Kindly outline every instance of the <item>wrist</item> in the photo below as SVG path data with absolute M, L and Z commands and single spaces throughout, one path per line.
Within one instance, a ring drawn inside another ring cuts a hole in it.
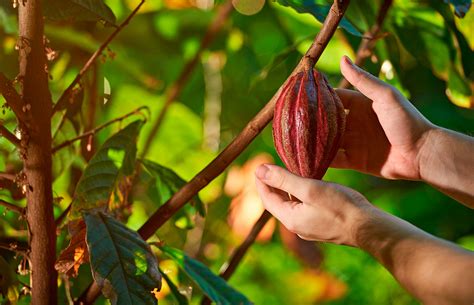
M 369 202 L 366 199 L 365 202 L 357 205 L 356 209 L 352 212 L 349 223 L 347 229 L 347 240 L 345 243 L 346 245 L 361 248 L 361 241 L 364 230 L 364 228 L 376 218 L 379 210 Z
M 435 150 L 435 146 L 441 136 L 444 132 L 444 130 L 436 125 L 432 124 L 421 136 L 417 143 L 417 150 L 415 162 L 417 167 L 418 175 L 418 180 L 422 181 L 426 181 L 426 177 L 430 176 L 428 173 L 430 166 L 428 165 L 432 162 L 433 154 Z

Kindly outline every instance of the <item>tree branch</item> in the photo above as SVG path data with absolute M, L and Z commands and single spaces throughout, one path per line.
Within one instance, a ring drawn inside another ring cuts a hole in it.
M 0 135 L 2 136 L 10 142 L 17 147 L 19 147 L 21 141 L 5 127 L 4 126 L 0 124 Z
M 255 241 L 261 231 L 265 226 L 272 216 L 269 212 L 265 210 L 253 226 L 251 230 L 245 239 L 232 253 L 229 260 L 221 268 L 220 276 L 227 281 L 232 275 L 235 271 L 250 247 Z M 210 298 L 204 297 L 201 302 L 201 305 L 210 305 L 211 303 Z
M 0 199 L 0 205 L 3 206 L 8 209 L 15 212 L 21 214 L 19 215 L 23 215 L 25 211 L 25 209 L 23 208 L 8 202 L 2 199 Z
M 383 23 L 387 15 L 388 11 L 392 4 L 394 0 L 385 0 L 380 7 L 377 16 L 375 24 L 371 28 L 370 30 L 365 33 L 363 38 L 359 45 L 356 55 L 355 61 L 354 61 L 357 66 L 363 66 L 367 58 L 369 58 L 372 54 L 376 44 L 376 42 L 380 37 L 380 32 L 382 29 Z M 350 83 L 344 78 L 342 78 L 337 88 L 343 88 L 347 89 L 351 87 Z
M 0 242 L 0 247 L 1 249 L 5 249 L 21 255 L 27 258 L 29 258 L 28 256 L 28 252 L 31 250 L 27 247 L 24 247 L 19 245 L 15 242 L 11 242 L 7 243 L 4 242 Z
M 54 267 L 56 255 L 56 228 L 54 224 L 52 184 L 51 123 L 52 102 L 48 84 L 47 64 L 45 50 L 43 4 L 42 0 L 19 1 L 18 13 L 19 37 L 17 43 L 19 55 L 19 72 L 18 79 L 21 85 L 21 93 L 25 114 L 28 118 L 22 133 L 22 156 L 27 186 L 26 191 L 27 205 L 26 214 L 30 250 L 31 266 L 30 282 L 32 288 L 31 303 L 35 305 L 57 305 L 57 273 Z
M 148 107 L 147 106 L 143 106 L 138 108 L 133 111 L 126 114 L 120 117 L 116 118 L 101 125 L 95 128 L 75 137 L 60 144 L 51 149 L 53 154 L 57 152 L 59 150 L 68 146 L 81 139 L 86 138 L 95 134 L 101 130 L 105 128 L 114 123 L 123 121 L 125 119 L 135 114 L 140 113 L 144 109 L 148 109 Z
M 26 115 L 23 109 L 23 105 L 24 105 L 23 101 L 21 97 L 17 92 L 10 81 L 6 77 L 3 73 L 0 72 L 0 93 L 5 99 L 7 104 L 12 110 L 15 114 L 19 120 L 25 122 L 26 120 Z
M 242 131 L 222 152 L 191 180 L 180 189 L 145 222 L 138 232 L 145 240 L 151 237 L 158 228 L 159 228 L 203 188 L 224 171 L 230 164 L 253 140 L 267 125 L 272 120 L 275 102 L 281 89 L 287 83 L 285 82 L 278 91 L 256 116 L 251 120 Z M 315 64 L 329 42 L 345 12 L 349 4 L 350 0 L 335 0 L 321 30 L 315 38 L 310 48 L 290 76 L 307 68 L 311 63 Z M 79 298 L 76 304 L 89 304 L 93 303 L 100 293 L 100 287 L 94 282 L 85 290 Z
M 173 84 L 169 87 L 166 93 L 166 99 L 162 108 L 157 118 L 154 122 L 151 130 L 146 140 L 142 153 L 143 158 L 146 156 L 151 146 L 153 140 L 155 139 L 162 122 L 170 106 L 181 93 L 187 81 L 191 75 L 200 59 L 202 52 L 208 47 L 222 27 L 229 16 L 233 9 L 232 1 L 229 0 L 221 6 L 216 14 L 215 18 L 209 26 L 202 40 L 199 48 L 195 55 L 186 63 L 182 69 L 180 74 Z
M 12 181 L 15 181 L 16 177 L 16 175 L 8 173 L 0 172 L 0 179 L 4 179 Z
M 101 45 L 91 56 L 76 76 L 72 82 L 63 93 L 53 108 L 53 114 L 62 109 L 66 106 L 70 95 L 75 87 L 79 82 L 87 70 L 91 67 L 93 63 L 108 45 L 116 36 L 130 21 L 134 17 L 146 0 L 142 0 L 137 6 L 130 14 L 115 30 Z

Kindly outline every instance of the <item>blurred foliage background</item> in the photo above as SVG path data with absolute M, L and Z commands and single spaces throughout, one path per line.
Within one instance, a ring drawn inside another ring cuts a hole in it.
M 308 47 L 321 25 L 314 17 L 271 1 L 236 1 L 234 10 L 209 48 L 204 51 L 196 68 L 180 95 L 170 108 L 148 154 L 149 159 L 172 169 L 185 179 L 190 179 L 221 151 L 271 97 L 286 78 Z M 142 106 L 148 106 L 147 120 L 139 139 L 139 153 L 164 102 L 167 88 L 175 81 L 186 62 L 197 52 L 204 33 L 215 14 L 214 6 L 223 5 L 210 0 L 149 0 L 122 31 L 82 80 L 83 90 L 55 140 L 56 144 Z M 374 53 L 366 63 L 364 68 L 400 89 L 427 118 L 438 125 L 472 135 L 474 131 L 473 92 L 474 87 L 474 13 L 472 9 L 462 18 L 454 17 L 454 7 L 440 1 L 414 1 L 396 0 L 390 10 Z M 319 268 L 309 267 L 282 243 L 282 234 L 276 223 L 271 221 L 229 282 L 256 304 L 417 304 L 374 259 L 357 249 L 326 244 L 319 245 L 322 264 Z M 262 209 L 254 188 L 253 169 L 261 162 L 280 162 L 273 147 L 271 128 L 266 128 L 235 162 L 233 166 L 200 193 L 201 200 L 207 205 L 208 212 L 205 218 L 193 214 L 185 219 L 176 218 L 157 232 L 158 238 L 200 260 L 217 272 L 230 253 L 243 239 Z M 433 234 L 474 251 L 474 212 L 423 183 L 403 181 L 388 181 L 346 170 L 330 170 L 324 179 L 349 186 L 363 193 L 374 204 Z M 116 21 L 109 15 L 101 15 L 105 22 L 96 22 L 74 12 L 65 19 L 52 9 L 46 23 L 46 36 L 50 50 L 49 72 L 51 76 L 50 85 L 55 102 L 88 58 L 114 29 L 110 24 Z M 54 155 L 56 217 L 68 206 L 82 170 L 96 148 L 109 136 L 126 124 L 120 123 L 107 128 L 95 135 Z M 15 13 L 10 0 L 0 0 L 0 69 L 12 79 L 16 76 L 18 63 L 16 50 L 17 28 Z M 335 87 L 340 80 L 339 61 L 344 54 L 353 58 L 362 38 L 339 28 L 317 65 Z M 346 18 L 362 34 L 373 25 L 380 1 L 359 0 L 351 3 Z M 137 229 L 157 207 L 172 194 L 163 193 L 159 201 L 143 198 L 138 195 L 124 217 L 129 227 Z M 26 242 L 26 230 L 23 220 L 0 206 L 0 240 Z M 202 294 L 177 269 L 173 262 L 163 258 L 160 265 L 196 305 Z M 0 137 L 0 171 L 11 172 L 21 170 L 18 154 Z M 119 23 L 135 8 L 137 0 L 105 0 Z M 89 268 L 81 267 L 80 276 L 72 281 L 72 293 L 77 296 L 91 280 Z M 22 193 L 13 186 L 2 185 L 1 197 L 21 203 Z M 7 251 L 0 252 L 13 269 L 22 262 Z M 166 287 L 160 294 L 160 304 L 176 304 Z M 15 129 L 15 120 L 8 110 L 0 116 L 7 127 Z M 60 230 L 58 250 L 67 244 L 67 229 Z M 52 130 L 57 128 L 62 115 L 56 114 Z M 65 290 L 60 288 L 61 299 L 65 300 Z M 28 298 L 21 298 L 20 304 L 27 303 Z M 305 1 L 293 1 L 296 7 Z M 19 276 L 26 283 L 27 276 Z

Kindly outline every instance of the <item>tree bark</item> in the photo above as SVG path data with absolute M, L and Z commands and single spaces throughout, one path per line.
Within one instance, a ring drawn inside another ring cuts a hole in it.
M 22 85 L 23 110 L 29 119 L 21 124 L 22 136 L 21 143 L 24 162 L 24 171 L 27 178 L 25 187 L 27 202 L 27 219 L 29 230 L 32 298 L 32 305 L 57 305 L 57 274 L 54 268 L 55 258 L 55 224 L 53 214 L 52 177 L 51 128 L 52 99 L 48 86 L 48 77 L 43 35 L 44 30 L 41 0 L 28 0 L 19 2 L 19 38 L 18 43 L 20 67 L 18 79 Z

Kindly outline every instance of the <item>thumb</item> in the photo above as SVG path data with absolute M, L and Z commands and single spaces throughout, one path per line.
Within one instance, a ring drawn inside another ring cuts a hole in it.
M 310 190 L 315 188 L 315 184 L 312 179 L 303 178 L 291 173 L 287 170 L 281 167 L 275 165 L 265 164 L 258 167 L 255 173 L 258 179 L 267 185 L 272 187 L 286 192 L 295 196 L 302 201 L 306 201 L 310 200 Z
M 378 78 L 367 72 L 362 69 L 354 64 L 346 55 L 341 58 L 340 66 L 341 72 L 347 81 L 350 83 L 363 94 L 367 97 L 373 101 L 380 99 L 381 95 L 387 92 L 387 90 L 391 90 L 391 86 L 387 84 Z

